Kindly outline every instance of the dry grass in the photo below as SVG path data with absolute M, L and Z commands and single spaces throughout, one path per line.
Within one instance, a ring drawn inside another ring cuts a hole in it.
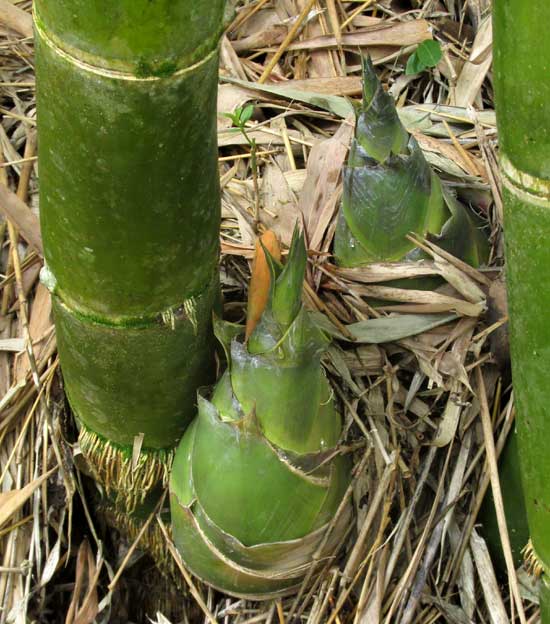
M 226 113 L 251 101 L 255 106 L 248 133 L 257 143 L 257 170 L 250 167 L 250 150 L 243 135 L 229 130 L 229 119 L 219 117 L 220 171 L 223 191 L 222 276 L 227 318 L 243 319 L 250 260 L 257 228 L 272 227 L 287 244 L 296 218 L 304 220 L 310 248 L 310 267 L 305 295 L 309 306 L 326 314 L 348 340 L 335 341 L 325 362 L 344 413 L 347 443 L 356 460 L 351 496 L 357 513 L 339 560 L 328 562 L 321 578 L 294 597 L 273 603 L 244 602 L 211 591 L 184 573 L 179 590 L 173 592 L 139 553 L 139 541 L 129 545 L 102 524 L 90 507 L 87 479 L 77 471 L 79 455 L 63 399 L 48 292 L 37 280 L 42 258 L 36 214 L 38 210 L 32 37 L 28 36 L 30 0 L 0 0 L 0 159 L 0 179 L 14 194 L 0 192 L 0 210 L 12 220 L 1 222 L 0 417 L 0 622 L 93 622 L 166 621 L 235 623 L 274 622 L 340 623 L 535 622 L 539 618 L 523 573 L 519 573 L 523 606 L 514 603 L 515 572 L 499 585 L 475 520 L 490 479 L 496 480 L 495 461 L 514 419 L 505 331 L 506 313 L 499 279 L 502 262 L 502 211 L 495 154 L 496 133 L 490 72 L 491 42 L 487 0 L 256 0 L 241 2 L 222 46 L 219 110 Z M 492 243 L 491 267 L 477 272 L 428 245 L 433 262 L 343 270 L 333 264 L 330 253 L 341 188 L 340 172 L 352 131 L 350 120 L 336 114 L 346 102 L 331 96 L 356 97 L 360 91 L 360 52 L 369 52 L 431 163 L 450 187 L 485 219 Z M 404 75 L 405 60 L 419 42 L 433 35 L 443 44 L 444 57 L 437 68 L 413 77 Z M 394 341 L 379 345 L 350 339 L 350 323 L 389 315 Z M 386 280 L 428 274 L 442 275 L 447 282 L 435 296 L 383 286 Z M 402 312 L 454 315 L 451 321 L 413 336 L 402 323 Z M 366 296 L 385 299 L 385 307 L 372 309 Z M 312 104 L 312 91 L 326 95 L 321 107 Z

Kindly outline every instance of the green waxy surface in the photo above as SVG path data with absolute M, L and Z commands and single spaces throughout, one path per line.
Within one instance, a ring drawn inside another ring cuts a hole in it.
M 112 327 L 81 318 L 54 297 L 54 310 L 58 345 L 65 387 L 71 406 L 78 417 L 92 430 L 118 444 L 131 446 L 136 435 L 144 433 L 143 447 L 148 448 L 167 448 L 176 445 L 186 426 L 196 413 L 195 389 L 211 380 L 215 373 L 211 327 L 210 322 L 202 322 L 195 327 L 182 310 L 175 315 L 174 328 L 161 320 L 143 327 Z M 197 318 L 208 320 L 218 286 L 214 283 L 203 297 L 197 299 Z
M 352 145 L 350 159 L 354 164 L 344 169 L 344 191 L 342 203 L 343 213 L 351 232 L 373 259 L 390 261 L 401 259 L 414 245 L 405 237 L 408 232 L 424 233 L 429 215 L 431 188 L 431 171 L 415 140 L 411 138 L 409 145 L 410 152 L 408 156 L 391 156 L 383 163 L 375 163 L 355 141 Z
M 91 471 L 122 512 L 144 513 L 167 473 L 171 453 L 196 411 L 196 389 L 214 377 L 212 311 L 220 299 L 217 269 L 219 251 L 220 201 L 216 121 L 219 42 L 223 28 L 225 0 L 36 0 L 34 6 L 40 173 L 40 215 L 48 286 L 53 292 L 58 348 L 67 397 L 81 426 L 79 441 Z M 142 433 L 142 455 L 130 466 L 135 438 Z
M 363 109 L 357 120 L 357 139 L 368 154 L 379 162 L 386 160 L 392 154 L 404 153 L 408 142 L 408 135 L 399 120 L 393 98 L 385 92 L 375 73 L 374 67 L 370 58 L 363 58 L 363 102 L 368 103 Z
M 207 582 L 237 596 L 249 595 L 257 599 L 268 598 L 293 590 L 313 567 L 316 552 L 321 562 L 335 553 L 349 524 L 350 507 L 342 501 L 349 484 L 350 463 L 337 447 L 341 433 L 341 420 L 335 408 L 331 391 L 319 361 L 328 341 L 301 306 L 301 295 L 306 265 L 306 252 L 303 237 L 295 233 L 285 269 L 267 255 L 271 278 L 268 304 L 247 343 L 243 341 L 242 328 L 216 320 L 215 331 L 226 352 L 229 367 L 209 396 L 199 396 L 199 414 L 185 434 L 177 450 L 170 479 L 171 505 L 174 539 L 184 561 L 194 573 Z M 330 533 L 325 532 L 341 505 L 341 511 Z
M 259 576 L 252 571 L 248 572 L 233 564 L 227 559 L 220 556 L 204 540 L 197 522 L 191 511 L 181 506 L 174 494 L 171 498 L 172 522 L 172 531 L 175 543 L 179 550 L 183 555 L 186 563 L 195 575 L 222 591 L 238 595 L 251 595 L 259 599 L 264 593 L 272 597 L 299 584 L 299 579 L 294 578 L 286 579 L 275 578 L 271 579 Z
M 499 141 L 500 149 L 516 167 L 533 176 L 550 179 L 550 40 L 548 36 L 548 26 L 550 22 L 550 3 L 546 0 L 532 0 L 526 3 L 519 0 L 495 0 L 493 16 L 494 31 L 493 50 L 497 120 L 499 129 Z
M 540 277 L 547 274 L 550 266 L 550 247 L 547 234 L 550 230 L 550 208 L 526 204 L 504 188 L 506 237 L 508 299 L 510 314 L 510 334 L 513 378 L 518 417 L 517 421 L 519 454 L 529 527 L 534 548 L 547 567 L 550 568 L 550 454 L 550 425 L 549 408 L 550 400 L 548 376 L 550 369 L 550 289 L 541 284 Z
M 258 567 L 268 570 L 273 561 L 287 562 L 286 570 L 301 564 L 323 535 L 318 533 L 304 543 L 293 541 L 286 544 L 265 544 L 258 547 L 247 548 L 226 533 L 224 538 L 221 532 L 205 514 L 195 500 L 195 495 L 191 470 L 192 458 L 198 423 L 197 418 L 186 432 L 179 447 L 173 464 L 171 484 L 172 531 L 176 545 L 184 555 L 186 563 L 196 575 L 227 591 L 243 594 L 257 594 L 280 591 L 297 583 L 294 576 L 287 580 L 278 578 L 272 579 L 246 572 L 247 566 Z M 229 550 L 229 558 L 222 556 L 224 541 L 233 544 Z M 230 564 L 231 558 L 236 560 L 234 564 Z
M 102 66 L 130 71 L 134 73 L 161 73 L 199 61 L 216 47 L 221 32 L 225 0 L 124 0 L 35 0 L 35 12 L 38 18 L 61 46 L 80 58 Z
M 320 358 L 282 365 L 266 356 L 257 355 L 251 356 L 242 345 L 235 341 L 232 347 L 232 379 L 233 389 L 246 414 L 254 411 L 265 435 L 275 444 L 285 449 L 300 453 L 308 453 L 333 447 L 337 443 L 340 428 L 339 418 L 333 411 L 320 411 L 319 406 L 322 402 L 327 402 L 330 395 L 327 379 L 319 374 L 320 366 Z M 295 388 L 307 388 L 308 402 L 304 401 L 303 394 Z
M 123 80 L 85 70 L 55 52 L 39 33 L 36 41 L 41 202 L 41 223 L 47 264 L 57 281 L 57 289 L 66 303 L 88 315 L 95 315 L 114 323 L 130 318 L 156 314 L 201 292 L 210 280 L 217 262 L 220 212 L 216 128 L 217 54 L 194 71 L 158 80 Z
M 544 0 L 534 0 L 528 3 L 509 0 L 496 0 L 493 11 L 495 100 L 503 181 L 504 221 L 513 383 L 516 402 L 519 461 L 531 541 L 540 563 L 548 574 L 550 567 L 550 386 L 548 379 L 550 368 L 550 286 L 548 276 L 550 269 L 550 124 L 550 45 L 546 30 L 550 19 L 550 4 Z M 544 584 L 545 576 L 541 585 L 541 616 L 543 624 L 550 623 L 549 590 Z
M 355 134 L 344 173 L 343 196 L 334 239 L 334 253 L 339 264 L 348 267 L 355 267 L 374 262 L 388 262 L 420 259 L 425 256 L 406 235 L 413 233 L 427 237 L 447 251 L 477 267 L 488 256 L 488 245 L 474 217 L 442 187 L 440 180 L 431 169 L 414 137 L 408 135 L 400 121 L 392 98 L 384 90 L 369 59 L 363 63 L 363 103 L 357 110 Z M 429 279 L 388 284 L 398 287 L 432 287 L 434 281 Z
M 197 496 L 206 512 L 215 523 L 246 545 L 258 544 L 266 541 L 280 541 L 298 538 L 315 528 L 314 524 L 326 496 L 326 487 L 314 484 L 289 469 L 278 457 L 262 436 L 230 423 L 222 423 L 218 418 L 217 412 L 209 402 L 199 399 L 199 417 L 195 439 L 192 464 L 193 482 Z
M 208 517 L 200 505 L 196 501 L 192 508 L 198 524 L 210 542 L 221 552 L 229 552 L 233 561 L 240 566 L 253 568 L 258 572 L 266 571 L 281 572 L 285 574 L 291 573 L 299 577 L 304 571 L 304 566 L 308 565 L 310 561 L 311 550 L 321 541 L 324 527 L 307 535 L 305 539 L 300 539 L 260 544 L 247 547 L 234 537 L 218 528 Z

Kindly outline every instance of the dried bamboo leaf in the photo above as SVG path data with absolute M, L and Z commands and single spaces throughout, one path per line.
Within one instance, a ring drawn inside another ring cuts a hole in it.
M 436 327 L 452 322 L 458 318 L 456 314 L 413 315 L 402 314 L 393 316 L 366 320 L 345 326 L 351 335 L 352 339 L 360 343 L 375 344 L 382 344 L 388 342 L 392 342 L 422 333 Z M 345 341 L 350 341 L 349 337 L 343 335 L 330 321 L 325 315 L 319 312 L 310 312 L 317 325 L 332 336 Z
M 484 597 L 488 607 L 488 614 L 492 624 L 509 624 L 509 620 L 501 596 L 491 560 L 485 541 L 479 535 L 474 528 L 470 538 L 470 546 L 483 591 Z
M 33 24 L 31 14 L 23 10 L 8 0 L 0 0 L 0 22 L 19 33 L 24 37 L 29 38 L 33 37 Z
M 19 229 L 22 235 L 33 248 L 43 257 L 43 250 L 39 220 L 26 204 L 18 198 L 16 194 L 10 191 L 5 185 L 0 183 L 0 210 L 4 215 L 8 219 Z
M 0 493 L 0 527 L 6 523 L 27 501 L 35 491 L 39 487 L 57 470 L 56 466 L 46 473 L 24 486 L 23 488 Z

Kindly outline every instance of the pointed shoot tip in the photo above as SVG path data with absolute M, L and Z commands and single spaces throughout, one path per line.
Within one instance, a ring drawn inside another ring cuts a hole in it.
M 268 230 L 255 242 L 255 252 L 249 289 L 245 339 L 247 340 L 258 323 L 265 308 L 269 297 L 271 278 L 271 273 L 268 260 L 266 256 L 266 250 L 273 259 L 280 263 L 281 259 L 281 252 L 279 240 L 273 231 Z

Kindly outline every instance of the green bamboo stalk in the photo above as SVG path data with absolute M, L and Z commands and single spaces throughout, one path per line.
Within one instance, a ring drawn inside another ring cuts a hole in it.
M 270 598 L 295 591 L 309 572 L 316 573 L 341 544 L 350 521 L 350 507 L 342 500 L 350 478 L 349 462 L 339 452 L 338 445 L 342 427 L 320 359 L 329 341 L 311 319 L 300 302 L 306 263 L 306 251 L 303 238 L 295 233 L 285 269 L 272 259 L 269 301 L 258 324 L 246 342 L 242 327 L 220 322 L 216 323 L 217 335 L 227 354 L 228 368 L 212 392 L 200 394 L 198 416 L 186 432 L 176 454 L 170 481 L 172 531 L 176 545 L 189 568 L 204 581 L 230 594 L 258 599 Z
M 550 78 L 549 70 L 550 46 L 546 27 L 550 22 L 550 4 L 544 0 L 535 0 L 527 3 L 514 0 L 497 0 L 494 5 L 494 80 L 505 215 L 505 232 L 512 369 L 516 401 L 519 457 L 531 542 L 530 552 L 532 568 L 542 574 L 541 609 L 543 623 L 550 622 L 550 483 L 548 476 L 550 471 L 550 386 L 548 379 L 550 368 L 550 324 L 547 319 L 550 308 L 550 284 L 546 276 L 550 266 L 550 246 L 548 240 L 550 229 Z
M 53 293 L 59 353 L 67 396 L 81 427 L 80 446 L 97 478 L 132 509 L 159 479 L 166 481 L 171 453 L 195 411 L 195 388 L 209 381 L 213 373 L 211 311 L 218 294 L 217 273 L 220 202 L 217 161 L 216 118 L 218 43 L 223 27 L 224 0 L 117 0 L 37 0 L 35 4 L 36 60 L 40 171 L 40 213 L 47 267 L 44 278 Z

